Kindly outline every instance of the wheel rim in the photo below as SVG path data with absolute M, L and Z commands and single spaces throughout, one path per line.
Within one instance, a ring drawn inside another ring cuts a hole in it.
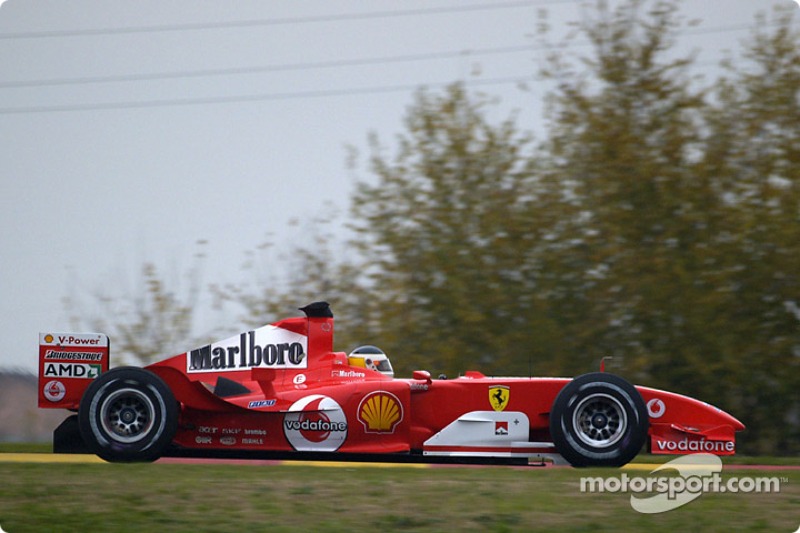
M 600 448 L 611 446 L 621 439 L 627 426 L 627 415 L 621 403 L 615 398 L 607 394 L 598 393 L 586 397 L 579 403 L 574 412 L 573 419 L 573 426 L 579 439 L 584 443 L 590 446 Z
M 154 422 L 154 406 L 150 398 L 140 391 L 132 388 L 125 388 L 112 393 L 103 401 L 100 410 L 101 425 L 107 435 L 117 441 L 124 443 L 132 443 L 140 440 L 146 436 L 153 426 Z

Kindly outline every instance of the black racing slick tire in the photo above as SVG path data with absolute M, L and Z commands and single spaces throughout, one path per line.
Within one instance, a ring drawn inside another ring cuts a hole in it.
M 170 444 L 177 430 L 178 406 L 173 394 L 167 385 L 155 374 L 145 369 L 133 367 L 119 367 L 102 374 L 86 389 L 81 401 L 78 414 L 79 427 L 82 438 L 91 450 L 104 460 L 112 462 L 149 462 L 158 459 Z
M 555 398 L 550 413 L 550 432 L 557 451 L 574 467 L 604 466 L 618 467 L 628 463 L 640 452 L 646 441 L 649 427 L 649 418 L 645 403 L 635 387 L 619 376 L 598 372 L 583 375 L 575 378 L 564 387 Z

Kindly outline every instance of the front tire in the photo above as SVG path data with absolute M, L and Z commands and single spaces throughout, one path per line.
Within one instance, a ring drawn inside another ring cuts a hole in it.
M 132 367 L 121 367 L 106 372 L 93 381 L 84 393 L 79 407 L 78 420 L 82 438 L 92 451 L 105 460 L 113 462 L 148 462 L 158 459 L 172 440 L 177 430 L 178 410 L 177 402 L 168 386 L 156 375 L 148 370 Z
M 575 378 L 560 391 L 553 403 L 550 414 L 550 432 L 557 451 L 571 464 L 576 467 L 593 466 L 621 466 L 631 461 L 641 450 L 646 440 L 649 426 L 648 412 L 641 396 L 634 386 L 618 376 L 605 373 L 590 373 Z

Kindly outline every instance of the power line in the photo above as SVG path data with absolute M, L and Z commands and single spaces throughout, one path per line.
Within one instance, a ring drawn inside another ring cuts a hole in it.
M 268 101 L 347 96 L 354 96 L 411 91 L 424 87 L 439 87 L 448 85 L 453 82 L 442 82 L 431 84 L 414 84 L 392 85 L 357 88 L 331 89 L 307 91 L 242 95 L 226 97 L 187 98 L 121 102 L 98 103 L 8 108 L 0 108 L 0 115 L 73 112 L 103 110 L 119 110 L 221 104 L 242 103 Z M 534 80 L 533 76 L 523 77 L 512 77 L 465 81 L 466 86 L 479 86 L 498 85 L 515 83 L 520 84 Z
M 256 27 L 361 20 L 455 13 L 543 6 L 547 5 L 568 3 L 577 4 L 580 0 L 524 0 L 442 7 L 412 9 L 408 10 L 357 12 L 338 14 L 234 21 L 224 22 L 176 24 L 168 25 L 134 26 L 129 27 L 74 30 L 31 31 L 0 34 L 0 39 L 27 39 L 61 37 L 110 35 L 162 32 L 189 31 Z
M 391 56 L 381 56 L 340 60 L 294 63 L 218 69 L 203 69 L 199 70 L 113 75 L 0 82 L 0 88 L 21 88 L 125 82 L 150 81 L 187 78 L 222 76 L 273 72 L 296 71 L 407 62 L 489 55 L 495 55 L 528 51 L 536 51 L 546 47 L 541 45 L 528 44 L 476 49 L 466 49 L 455 51 L 432 52 Z M 750 29 L 750 25 L 739 24 L 706 28 L 689 29 L 679 33 L 689 35 L 697 35 L 738 31 Z M 572 42 L 570 46 L 586 46 L 592 44 L 588 41 Z
M 71 85 L 118 82 L 151 81 L 170 79 L 220 76 L 319 69 L 419 61 L 499 54 L 536 50 L 540 46 L 531 44 L 478 49 L 410 54 L 314 62 L 293 63 L 247 67 L 235 67 L 220 69 L 207 69 L 184 71 L 162 72 L 143 74 L 127 74 L 103 76 L 96 76 L 0 82 L 0 88 L 14 88 Z
M 361 13 L 352 13 L 268 19 L 244 20 L 222 22 L 192 23 L 165 25 L 133 26 L 126 27 L 67 30 L 53 30 L 0 33 L 0 40 L 111 35 L 119 35 L 144 33 L 191 31 L 269 26 L 362 20 L 381 18 L 393 18 L 491 10 L 532 7 L 563 4 L 579 4 L 582 0 L 521 0 L 513 1 L 445 7 L 389 11 L 377 11 Z M 743 26 L 739 29 L 745 29 L 750 26 Z M 687 33 L 705 33 L 701 31 Z

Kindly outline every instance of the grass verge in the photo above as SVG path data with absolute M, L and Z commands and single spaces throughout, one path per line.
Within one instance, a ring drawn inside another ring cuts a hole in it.
M 94 531 L 159 531 L 182 532 L 271 531 L 452 531 L 684 531 L 689 524 L 692 530 L 715 531 L 794 531 L 800 523 L 800 470 L 777 472 L 781 479 L 780 492 L 771 494 L 706 494 L 679 509 L 656 515 L 642 515 L 631 509 L 629 493 L 581 493 L 580 478 L 586 476 L 620 477 L 620 470 L 519 467 L 382 468 L 375 465 L 344 463 L 332 466 L 296 463 L 278 465 L 164 464 L 63 464 L 5 463 L 0 466 L 0 524 L 8 533 Z M 777 473 L 740 470 L 723 473 L 723 477 L 773 476 Z

